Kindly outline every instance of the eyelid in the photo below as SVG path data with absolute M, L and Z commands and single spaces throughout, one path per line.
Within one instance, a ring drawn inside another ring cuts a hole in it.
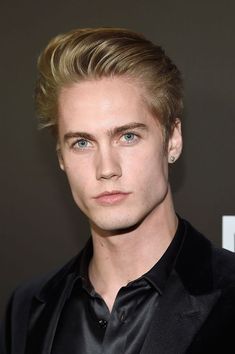
M 77 149 L 82 150 L 87 148 L 85 147 L 83 148 L 81 147 L 76 146 L 78 147 L 74 146 L 81 141 L 86 141 L 84 142 L 90 143 L 89 139 L 83 138 L 84 137 L 79 137 L 77 138 L 71 142 L 70 147 L 73 149 Z
M 135 143 L 139 140 L 140 136 L 138 133 L 131 131 L 127 131 L 123 133 L 122 132 L 120 139 L 121 139 L 126 135 L 131 134 L 129 135 L 133 135 L 133 140 L 127 141 L 125 141 L 125 143 L 131 145 L 129 144 L 133 144 Z
M 132 134 L 136 136 L 139 136 L 139 133 L 136 131 L 127 130 L 127 131 L 122 132 L 121 135 L 122 136 L 129 134 Z
M 80 136 L 69 139 L 71 141 L 68 141 L 69 147 L 72 149 L 76 149 L 80 150 L 87 149 L 87 147 L 82 148 L 81 146 L 79 149 L 78 145 L 76 148 L 76 144 L 80 141 L 85 141 L 90 145 L 91 144 L 92 146 L 92 142 L 91 140 L 83 136 L 79 137 Z M 129 144 L 130 144 L 133 142 L 134 144 L 139 137 L 140 139 L 140 133 L 134 129 L 132 130 L 127 130 L 119 133 L 119 135 L 118 139 L 120 139 L 126 135 L 131 134 L 135 137 L 134 138 L 132 142 L 131 140 Z M 89 148 L 91 146 L 88 146 L 88 147 Z

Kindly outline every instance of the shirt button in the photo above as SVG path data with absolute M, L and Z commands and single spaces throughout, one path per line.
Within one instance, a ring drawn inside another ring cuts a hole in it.
M 107 327 L 107 323 L 108 323 L 106 320 L 102 319 L 101 318 L 98 322 L 100 328 L 106 328 Z
M 124 323 L 126 319 L 125 312 L 123 312 L 121 313 L 119 318 L 122 323 Z

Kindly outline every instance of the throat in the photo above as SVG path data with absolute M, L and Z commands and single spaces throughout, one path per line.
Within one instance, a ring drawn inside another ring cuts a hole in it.
M 107 237 L 101 237 L 96 234 L 92 234 L 93 242 L 93 255 L 89 265 L 89 278 L 95 290 L 105 301 L 109 309 L 111 310 L 116 297 L 120 289 L 129 283 L 139 278 L 150 270 L 161 258 L 169 246 L 176 232 L 178 221 L 177 216 L 169 229 L 162 224 L 148 229 L 148 234 L 142 230 L 135 230 L 125 234 Z

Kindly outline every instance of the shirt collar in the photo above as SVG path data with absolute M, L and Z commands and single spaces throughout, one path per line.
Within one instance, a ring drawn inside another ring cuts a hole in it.
M 163 292 L 168 278 L 171 272 L 174 267 L 175 263 L 183 242 L 185 232 L 185 228 L 183 220 L 178 216 L 178 226 L 175 234 L 170 244 L 162 256 L 152 268 L 146 273 L 142 276 L 145 278 L 161 293 Z
M 184 237 L 185 232 L 185 228 L 183 220 L 178 216 L 178 226 L 175 234 L 170 244 L 167 249 L 162 256 L 150 270 L 138 279 L 143 278 L 150 282 L 153 287 L 161 294 L 164 290 L 167 280 L 173 268 L 182 245 Z M 82 282 L 82 286 L 89 292 L 93 292 L 94 290 L 92 285 L 90 281 L 89 282 L 88 269 L 89 263 L 93 254 L 93 249 L 92 240 L 90 237 L 87 243 L 81 253 L 81 256 L 79 264 L 77 268 L 77 275 L 76 279 L 80 279 Z

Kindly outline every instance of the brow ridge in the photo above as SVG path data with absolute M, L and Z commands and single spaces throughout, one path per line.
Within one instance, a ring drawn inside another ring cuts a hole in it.
M 117 134 L 119 134 L 128 130 L 138 129 L 147 130 L 147 126 L 145 124 L 136 122 L 131 123 L 127 124 L 117 127 L 116 127 L 107 131 L 107 134 L 110 136 L 114 136 Z M 85 132 L 80 131 L 76 132 L 69 132 L 64 135 L 64 141 L 66 141 L 73 138 L 79 138 L 77 137 L 83 138 L 89 140 L 95 140 L 95 136 L 92 134 Z

